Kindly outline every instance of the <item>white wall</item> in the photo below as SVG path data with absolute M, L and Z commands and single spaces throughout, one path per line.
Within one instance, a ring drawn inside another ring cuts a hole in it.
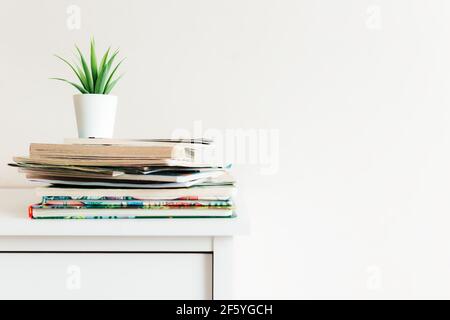
M 99 46 L 118 45 L 126 57 L 126 76 L 114 92 L 121 98 L 117 137 L 169 136 L 176 128 L 192 128 L 195 121 L 200 120 L 204 128 L 278 130 L 280 136 L 279 169 L 275 175 L 261 175 L 259 165 L 238 165 L 236 171 L 241 193 L 241 200 L 252 215 L 252 235 L 236 239 L 235 298 L 375 298 L 450 297 L 450 40 L 450 2 L 443 0 L 153 0 L 40 1 L 0 0 L 0 84 L 2 119 L 0 129 L 0 185 L 24 185 L 24 179 L 5 165 L 13 155 L 26 153 L 28 143 L 34 141 L 56 141 L 76 135 L 71 99 L 72 88 L 46 79 L 51 76 L 70 75 L 65 66 L 52 57 L 52 53 L 68 55 L 75 41 L 85 49 L 90 35 L 95 35 Z M 70 4 L 81 7 L 81 29 L 68 30 L 66 9 Z

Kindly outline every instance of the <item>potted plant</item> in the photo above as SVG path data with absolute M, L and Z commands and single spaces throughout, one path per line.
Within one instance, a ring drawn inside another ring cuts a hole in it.
M 117 71 L 123 60 L 113 66 L 114 61 L 119 51 L 118 49 L 110 55 L 110 47 L 103 56 L 99 64 L 97 63 L 96 48 L 95 41 L 92 39 L 90 43 L 90 65 L 89 65 L 80 49 L 75 45 L 79 62 L 72 63 L 58 55 L 54 55 L 68 65 L 75 74 L 79 83 L 72 82 L 61 78 L 53 78 L 51 79 L 67 82 L 80 92 L 73 97 L 77 123 L 79 138 L 112 138 L 113 134 L 117 107 L 117 96 L 109 94 L 122 76 L 114 78 Z

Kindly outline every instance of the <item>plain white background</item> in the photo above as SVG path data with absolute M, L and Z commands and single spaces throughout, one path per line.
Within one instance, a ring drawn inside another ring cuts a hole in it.
M 1 113 L 0 186 L 25 186 L 25 179 L 5 164 L 15 155 L 26 154 L 29 142 L 57 142 L 76 135 L 71 87 L 47 79 L 53 76 L 71 77 L 70 71 L 51 54 L 70 56 L 75 42 L 86 50 L 90 35 L 96 36 L 98 46 L 104 50 L 108 44 L 119 46 L 127 60 L 123 68 L 127 73 L 114 92 L 120 97 L 116 137 L 168 137 L 177 129 L 192 129 L 196 121 L 220 131 L 246 129 L 274 130 L 279 133 L 278 171 L 270 176 L 261 174 L 261 164 L 238 164 L 234 170 L 240 187 L 240 200 L 252 216 L 252 234 L 235 240 L 235 298 L 450 298 L 450 2 L 442 0 L 161 0 L 70 0 L 0 0 L 0 94 Z M 72 30 L 67 25 L 67 8 L 72 5 L 81 8 L 81 28 Z

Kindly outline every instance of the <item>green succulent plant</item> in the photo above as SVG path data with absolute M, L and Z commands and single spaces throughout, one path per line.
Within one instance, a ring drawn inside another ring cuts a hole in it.
M 68 65 L 78 78 L 79 84 L 62 78 L 51 78 L 51 79 L 65 82 L 70 84 L 83 94 L 109 94 L 123 75 L 115 78 L 114 77 L 119 67 L 125 59 L 123 59 L 113 67 L 114 60 L 119 52 L 119 50 L 117 50 L 110 56 L 111 48 L 110 46 L 103 56 L 99 64 L 97 63 L 96 46 L 93 38 L 90 43 L 90 65 L 88 65 L 87 60 L 76 44 L 75 46 L 79 62 L 80 63 L 72 63 L 58 55 L 54 55 Z

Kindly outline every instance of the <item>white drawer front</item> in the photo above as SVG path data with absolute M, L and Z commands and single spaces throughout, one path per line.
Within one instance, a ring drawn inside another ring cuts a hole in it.
M 212 262 L 211 255 L 205 254 L 175 253 L 171 254 L 159 253 L 0 253 L 0 299 L 174 299 L 211 299 L 212 293 Z

